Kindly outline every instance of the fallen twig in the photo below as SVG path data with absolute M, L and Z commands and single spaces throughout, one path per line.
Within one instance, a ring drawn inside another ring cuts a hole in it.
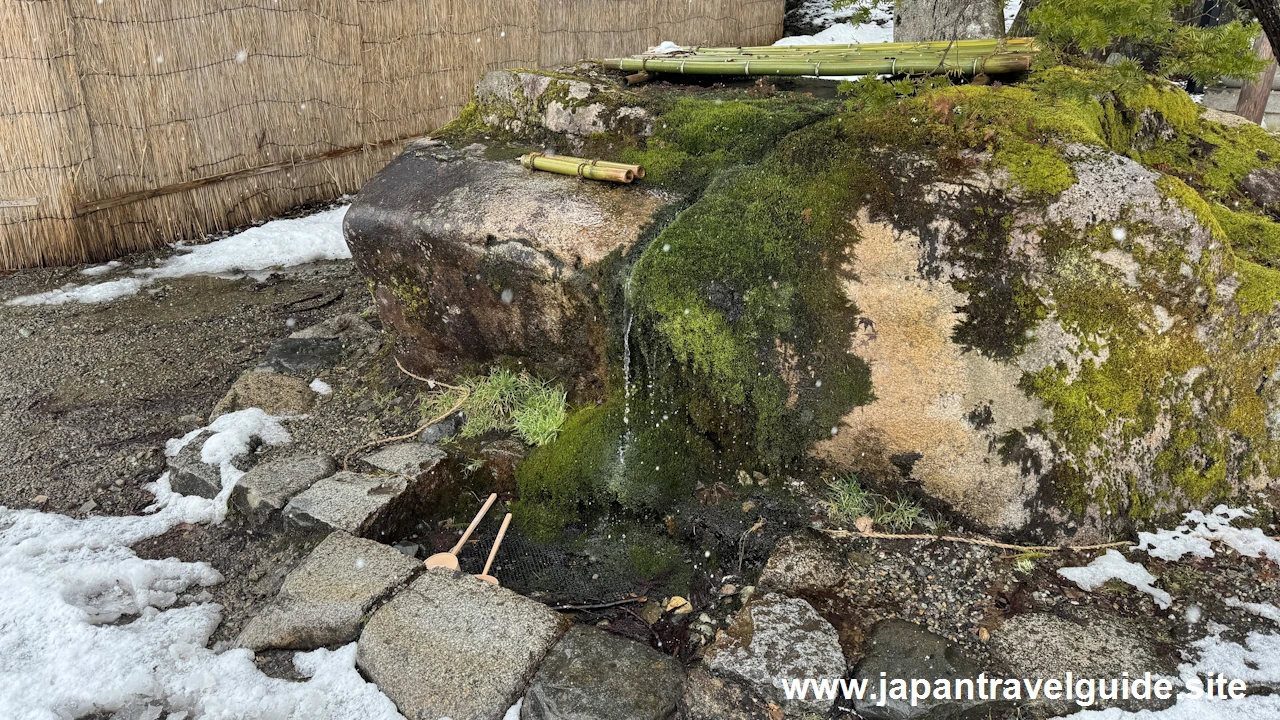
M 1008 550 L 1056 552 L 1062 550 L 1082 551 L 1103 549 L 1135 544 L 1131 541 L 1124 541 L 1087 545 L 1070 545 L 1048 546 L 1022 545 L 1003 543 L 987 538 L 924 534 L 895 534 L 872 531 L 865 532 L 827 529 L 821 532 L 838 539 L 861 537 L 865 538 L 897 540 L 924 540 L 963 543 Z
M 641 596 L 604 603 L 584 605 L 569 605 L 553 606 L 551 610 L 569 610 L 580 611 L 602 609 L 610 608 L 635 603 L 643 603 L 647 601 L 647 597 Z
M 458 410 L 468 398 L 471 391 L 467 388 L 421 377 L 406 370 L 397 357 L 395 361 L 397 366 L 402 373 L 416 380 L 427 383 L 433 388 L 438 385 L 451 390 L 459 391 L 463 394 L 449 410 L 437 417 L 429 420 L 407 434 L 377 440 L 360 446 L 348 452 L 343 459 L 343 471 L 347 470 L 349 461 L 352 456 L 365 450 L 385 444 L 415 437 L 429 426 L 448 417 Z

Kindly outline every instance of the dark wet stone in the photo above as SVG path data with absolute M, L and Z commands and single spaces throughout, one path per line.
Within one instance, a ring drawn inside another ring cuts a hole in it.
M 330 338 L 291 338 L 281 339 L 270 347 L 258 367 L 273 370 L 277 372 L 314 372 L 330 368 L 341 363 L 343 344 L 341 340 Z

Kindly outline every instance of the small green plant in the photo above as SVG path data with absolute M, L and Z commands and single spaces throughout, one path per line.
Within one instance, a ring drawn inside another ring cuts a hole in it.
M 828 497 L 824 504 L 830 517 L 847 524 L 853 524 L 861 517 L 869 517 L 874 524 L 896 532 L 908 530 L 924 518 L 924 509 L 906 493 L 899 493 L 892 497 L 876 494 L 864 488 L 854 472 L 828 481 Z
M 910 529 L 923 514 L 923 509 L 915 500 L 900 492 L 893 498 L 883 498 L 881 502 L 877 503 L 877 511 L 872 520 L 877 524 L 899 532 Z
M 834 478 L 828 482 L 829 491 L 828 498 L 824 503 L 829 515 L 839 521 L 851 524 L 861 517 L 869 516 L 874 508 L 874 496 L 862 487 L 855 474 L 850 473 L 842 477 Z
M 496 368 L 485 376 L 465 378 L 458 383 L 469 393 L 459 410 L 465 413 L 467 420 L 460 434 L 463 438 L 476 437 L 495 430 L 512 430 L 527 444 L 537 446 L 548 444 L 558 435 L 566 416 L 566 393 L 562 387 L 524 373 L 518 373 L 502 368 Z M 428 394 L 420 401 L 419 409 L 424 420 L 439 417 L 455 406 L 464 391 L 459 389 L 442 389 Z

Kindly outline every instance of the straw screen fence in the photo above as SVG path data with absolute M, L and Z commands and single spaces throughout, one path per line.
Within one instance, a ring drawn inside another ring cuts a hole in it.
M 248 224 L 295 207 L 353 193 L 410 138 L 431 132 L 455 116 L 465 104 L 475 81 L 490 69 L 559 66 L 581 59 L 633 54 L 666 39 L 685 44 L 767 44 L 781 35 L 784 0 L 0 0 L 0 268 L 84 262 Z

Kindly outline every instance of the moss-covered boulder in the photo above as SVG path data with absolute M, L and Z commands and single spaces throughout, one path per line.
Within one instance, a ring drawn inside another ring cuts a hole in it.
M 443 142 L 429 141 L 413 145 L 366 184 L 345 217 L 345 234 L 358 266 L 369 280 L 382 320 L 397 332 L 396 352 L 406 365 L 431 375 L 452 373 L 501 360 L 519 362 L 540 375 L 564 379 L 584 397 L 601 397 L 604 391 L 606 333 L 598 298 L 601 288 L 601 264 L 633 246 L 674 196 L 649 187 L 586 183 L 575 178 L 528 171 L 511 159 L 488 159 L 484 144 L 457 148 Z
M 536 275 L 520 313 L 498 314 L 484 353 L 465 343 L 449 319 L 430 315 L 453 306 L 501 311 L 501 280 L 484 304 L 457 303 L 473 291 L 467 264 L 439 254 L 450 244 L 484 258 L 525 231 L 471 232 L 465 243 L 435 229 L 476 217 L 466 194 L 488 180 L 440 169 L 441 183 L 399 192 L 413 149 L 369 185 L 389 201 L 376 211 L 353 206 L 354 218 L 390 218 L 394 203 L 410 204 L 398 245 L 353 236 L 352 245 L 383 299 L 396 295 L 394 267 L 432 268 L 429 312 L 402 318 L 406 300 L 383 300 L 384 317 L 414 343 L 400 346 L 435 366 L 520 352 L 555 372 L 592 373 L 597 391 L 571 415 L 557 441 L 532 451 L 517 471 L 520 526 L 549 535 L 607 509 L 659 516 L 676 528 L 681 504 L 721 495 L 741 475 L 811 482 L 852 470 L 871 485 L 904 488 L 956 523 L 1008 536 L 1079 539 L 1121 531 L 1166 515 L 1275 485 L 1280 457 L 1280 227 L 1246 191 L 1245 177 L 1280 166 L 1280 143 L 1255 126 L 1229 126 L 1208 120 L 1183 92 L 1162 82 L 1117 70 L 1056 67 L 1005 86 L 865 81 L 844 87 L 841 101 L 806 88 L 747 83 L 713 88 L 657 84 L 630 89 L 606 75 L 514 73 L 495 80 L 444 134 L 453 149 L 482 140 L 486 177 L 522 172 L 510 158 L 522 150 L 555 146 L 647 166 L 643 188 L 615 189 L 574 181 L 536 192 L 529 178 L 507 186 L 505 199 L 534 217 L 568 197 L 584 202 L 610 191 L 671 200 L 646 206 L 607 255 L 585 256 L 581 271 Z M 581 361 L 582 342 L 544 342 L 543 315 L 557 316 L 568 280 L 591 268 L 594 294 L 574 294 L 576 318 L 594 314 L 593 363 Z M 555 117 L 595 106 L 566 130 Z M 504 215 L 497 200 L 482 206 L 494 218 Z

